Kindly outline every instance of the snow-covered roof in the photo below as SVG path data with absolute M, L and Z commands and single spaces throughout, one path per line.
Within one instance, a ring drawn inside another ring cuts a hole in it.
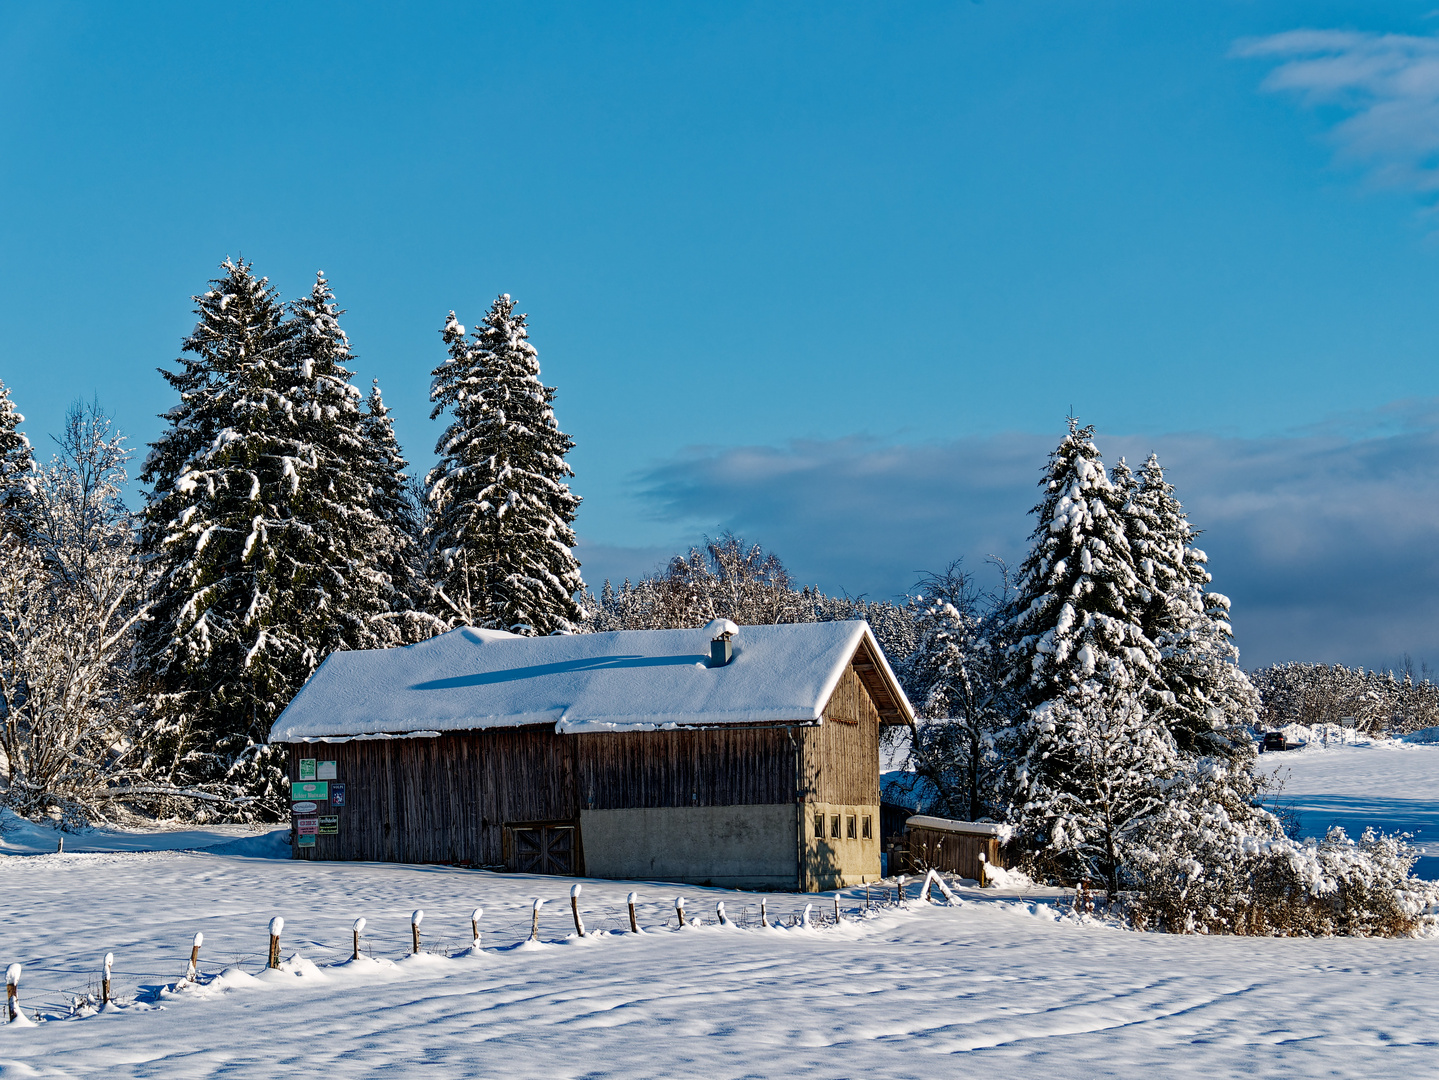
M 733 660 L 722 666 L 710 666 L 711 629 L 629 631 L 544 637 L 521 637 L 497 631 L 462 628 L 411 646 L 380 650 L 342 651 L 329 655 L 276 721 L 270 741 L 282 743 L 387 735 L 413 735 L 548 723 L 561 732 L 780 722 L 817 723 L 847 665 L 853 660 L 888 722 L 912 722 L 913 712 L 865 621 L 739 627 L 733 638 Z
M 906 827 L 920 828 L 971 835 L 998 837 L 1005 841 L 1009 838 L 1012 827 L 1002 824 L 970 822 L 923 815 L 914 815 L 906 820 Z

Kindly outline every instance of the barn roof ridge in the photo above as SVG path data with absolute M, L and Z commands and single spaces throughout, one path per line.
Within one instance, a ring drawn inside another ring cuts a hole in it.
M 730 663 L 716 667 L 710 661 L 707 629 L 631 630 L 535 638 L 464 626 L 414 645 L 378 650 L 341 651 L 329 655 L 274 723 L 270 741 L 281 743 L 384 736 L 419 737 L 445 732 L 551 723 L 559 733 L 785 723 L 822 724 L 824 710 L 846 668 L 854 665 L 887 722 L 908 723 L 914 715 L 868 623 L 857 621 L 739 626 Z

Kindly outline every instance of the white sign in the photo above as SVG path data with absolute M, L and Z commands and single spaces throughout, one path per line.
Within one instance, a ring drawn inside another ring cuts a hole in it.
M 312 814 L 316 812 L 318 808 L 317 803 L 305 801 L 306 802 L 297 802 L 292 804 L 292 814 L 298 815 L 305 814 Z
M 315 779 L 320 780 L 333 780 L 337 779 L 337 761 L 318 761 Z

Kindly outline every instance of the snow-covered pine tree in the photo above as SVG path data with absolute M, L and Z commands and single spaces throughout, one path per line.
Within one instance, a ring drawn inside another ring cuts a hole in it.
M 408 466 L 397 441 L 390 409 L 385 405 L 376 379 L 366 403 L 363 421 L 365 455 L 363 460 L 370 488 L 370 506 L 376 521 L 377 568 L 385 576 L 388 612 L 377 629 L 386 645 L 410 644 L 443 630 L 443 624 L 428 612 L 420 544 L 422 517 L 412 495 L 412 483 L 405 471 Z
M 574 631 L 584 615 L 574 596 L 585 588 L 572 549 L 576 541 L 572 526 L 580 500 L 566 483 L 573 473 L 564 457 L 575 445 L 557 426 L 553 410 L 554 388 L 543 385 L 536 351 L 529 341 L 525 314 L 517 314 L 508 293 L 497 298 L 481 324 L 469 338 L 452 311 L 442 331 L 449 358 L 432 372 L 433 419 L 448 411 L 453 419 L 435 448 L 440 460 L 427 476 L 426 548 L 431 578 L 444 608 L 438 614 L 450 621 L 532 635 Z
M 32 473 L 34 466 L 31 444 L 19 428 L 25 417 L 18 412 L 11 398 L 8 387 L 0 380 L 0 534 L 18 527 L 18 516 L 25 494 L 25 477 Z
M 1050 457 L 1029 554 L 1018 573 L 1013 597 L 997 630 L 1008 645 L 1010 669 L 1005 683 L 1019 710 L 1018 722 L 1009 734 L 1012 773 L 1008 779 L 1008 814 L 1042 866 L 1069 875 L 1086 871 L 1081 850 L 1068 842 L 1073 804 L 1090 800 L 1098 794 L 1081 763 L 1099 751 L 1085 743 L 1093 735 L 1133 737 L 1129 727 L 1144 716 L 1143 700 L 1155 678 L 1159 654 L 1141 629 L 1139 584 L 1124 527 L 1121 495 L 1107 475 L 1089 427 L 1082 428 L 1071 417 L 1069 433 Z M 1095 709 L 1114 709 L 1124 714 L 1100 724 Z M 1107 876 L 1111 868 L 1094 867 Z
M 245 263 L 226 260 L 210 291 L 196 298 L 199 322 L 184 346 L 179 372 L 161 371 L 181 396 L 141 475 L 149 485 L 141 543 L 158 570 L 150 619 L 141 632 L 139 663 L 156 705 L 155 766 L 173 782 L 218 784 L 236 794 L 242 790 L 276 813 L 283 795 L 283 774 L 267 743 L 271 723 L 329 650 L 369 643 L 369 627 L 382 608 L 371 539 L 376 533 L 365 471 L 362 414 L 344 362 L 349 352 L 324 278 L 288 319 L 275 291 Z
M 1193 545 L 1197 535 L 1155 455 L 1151 453 L 1138 478 L 1130 480 L 1124 514 L 1144 598 L 1140 627 L 1160 651 L 1159 681 L 1168 693 L 1154 710 L 1186 754 L 1221 757 L 1245 776 L 1253 753 L 1250 730 L 1258 724 L 1259 696 L 1238 663 L 1238 652 L 1232 640 L 1228 598 L 1207 589 L 1212 579 L 1204 552 Z
M 983 597 L 956 561 L 942 573 L 925 575 L 909 607 L 910 618 L 918 633 L 917 645 L 896 671 L 920 718 L 910 745 L 909 763 L 915 773 L 932 783 L 938 799 L 926 812 L 977 821 L 991 814 L 998 763 L 992 736 L 1006 722 L 1008 705 L 1003 689 L 1004 653 L 991 632 L 992 598 Z
M 376 433 L 358 390 L 352 383 L 350 343 L 338 321 L 342 312 L 322 271 L 307 295 L 289 305 L 296 331 L 293 362 L 287 369 L 294 380 L 294 431 L 276 431 L 278 438 L 291 441 L 298 464 L 289 512 L 306 527 L 293 538 L 307 548 L 298 559 L 313 568 L 319 605 L 310 628 L 319 658 L 338 648 L 379 647 L 394 643 L 389 626 L 391 583 L 386 568 L 393 538 L 375 510 L 376 484 L 387 480 L 377 467 L 383 450 L 369 442 Z

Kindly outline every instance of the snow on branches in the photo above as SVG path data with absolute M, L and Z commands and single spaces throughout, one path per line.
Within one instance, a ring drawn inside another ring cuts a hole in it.
M 574 597 L 585 588 L 572 549 L 577 542 L 572 527 L 580 500 L 566 483 L 573 474 L 565 458 L 575 443 L 558 428 L 553 409 L 555 389 L 541 383 L 537 351 L 529 341 L 525 314 L 516 314 L 511 297 L 501 294 L 470 337 L 451 311 L 441 332 L 449 357 L 432 372 L 432 420 L 447 412 L 453 419 L 435 447 L 440 460 L 426 477 L 428 512 L 425 539 L 429 570 L 444 617 L 451 622 L 533 635 L 574 632 L 585 615 Z

